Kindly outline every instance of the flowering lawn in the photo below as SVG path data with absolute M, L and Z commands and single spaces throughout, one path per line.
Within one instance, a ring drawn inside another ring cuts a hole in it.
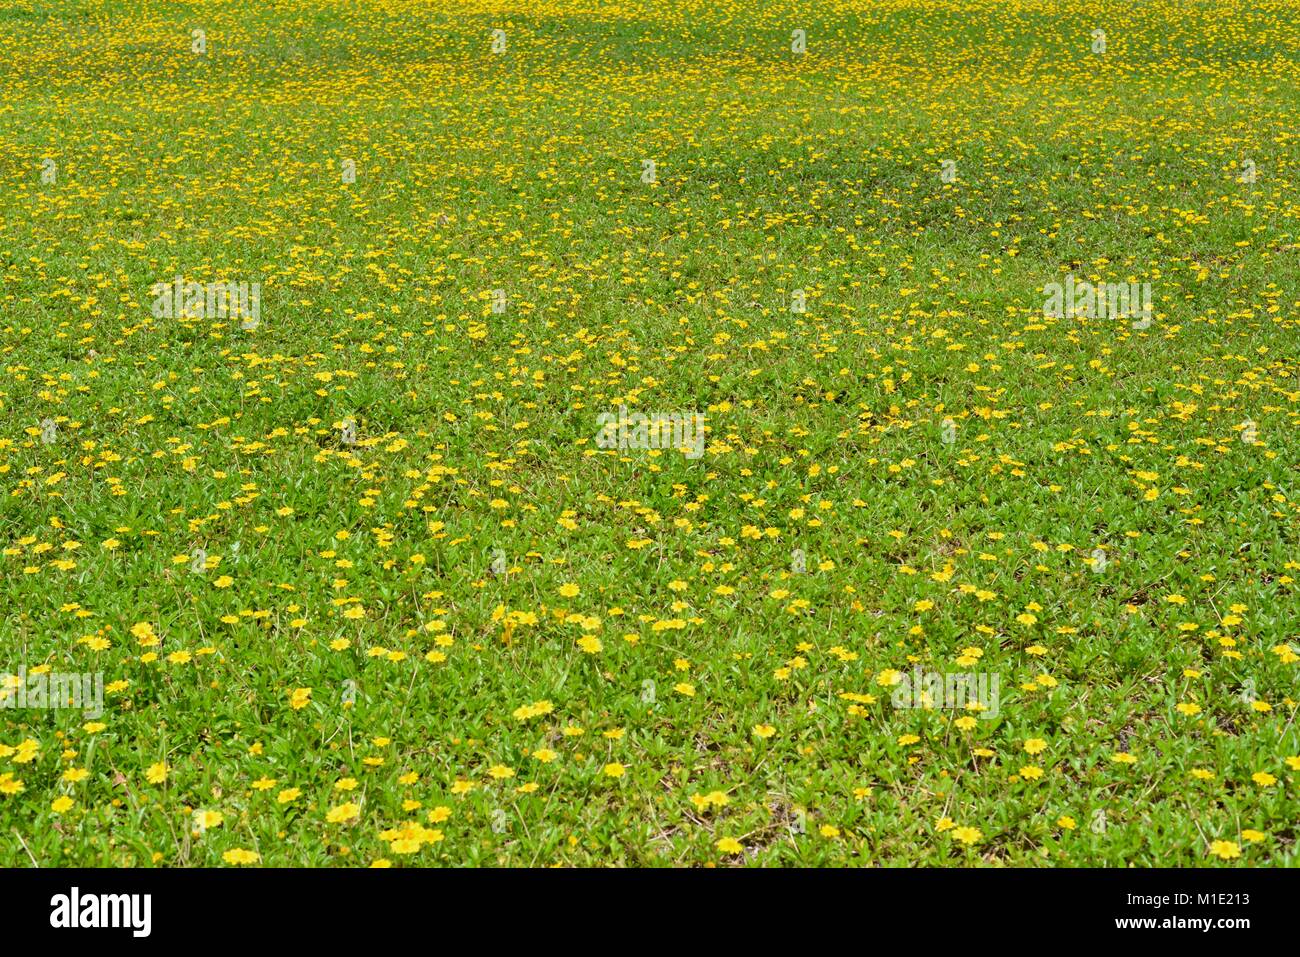
M 149 0 L 10 0 L 0 12 L 0 866 L 191 866 L 677 865 L 990 866 L 1296 865 L 1300 792 L 1300 16 L 1290 0 L 852 0 L 840 3 L 745 0 L 290 0 L 180 4 Z

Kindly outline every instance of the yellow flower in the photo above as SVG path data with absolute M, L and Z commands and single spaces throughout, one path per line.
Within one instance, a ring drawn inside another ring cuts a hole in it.
M 51 806 L 51 810 L 57 814 L 61 814 L 71 809 L 75 803 L 73 799 L 67 796 L 61 796 L 54 800 Z
M 193 813 L 193 819 L 197 827 L 202 830 L 208 830 L 221 826 L 224 820 L 224 814 L 219 811 L 198 810 Z
M 983 836 L 980 830 L 974 827 L 965 826 L 953 829 L 953 836 L 962 843 L 969 846 L 979 842 Z
M 157 762 L 146 769 L 146 780 L 151 784 L 160 784 L 165 780 L 169 769 L 165 762 Z
M 260 855 L 253 851 L 245 849 L 236 848 L 226 851 L 221 858 L 228 864 L 235 865 L 243 865 L 255 863 L 260 860 Z
M 715 844 L 716 849 L 724 854 L 733 855 L 738 854 L 743 852 L 744 848 L 736 839 L 730 837 L 726 837 L 718 840 Z
M 729 802 L 729 798 L 724 792 L 716 790 L 707 794 L 695 794 L 690 796 L 690 801 L 700 813 L 707 813 L 711 808 L 724 806 Z
M 1234 842 L 1219 840 L 1215 840 L 1210 846 L 1210 853 L 1224 860 L 1236 858 L 1240 857 L 1241 852 L 1239 846 Z
M 524 721 L 536 717 L 548 714 L 553 711 L 553 704 L 548 700 L 540 700 L 528 705 L 524 705 L 518 708 L 512 713 L 515 718 L 520 721 Z
M 605 765 L 602 772 L 605 776 L 613 778 L 621 778 L 625 773 L 625 769 L 623 765 L 617 762 L 613 762 Z
M 355 821 L 359 816 L 360 812 L 360 806 L 355 803 L 349 802 L 333 808 L 328 812 L 326 818 L 327 822 L 332 824 Z
M 758 724 L 753 727 L 752 732 L 754 735 L 762 739 L 768 739 L 775 735 L 776 729 L 774 726 L 766 724 Z
M 142 647 L 153 647 L 159 644 L 160 640 L 154 630 L 152 624 L 145 622 L 141 622 L 132 626 L 130 630 L 131 634 L 137 639 L 138 644 Z

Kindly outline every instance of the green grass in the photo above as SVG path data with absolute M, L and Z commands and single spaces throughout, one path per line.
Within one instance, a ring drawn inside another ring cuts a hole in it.
M 268 865 L 1289 865 L 1297 863 L 1297 466 L 1300 383 L 1297 260 L 1300 35 L 1290 3 L 1152 2 L 445 4 L 288 0 L 268 6 L 62 1 L 0 10 L 0 668 L 100 673 L 110 690 L 97 722 L 74 710 L 0 710 L 0 865 L 211 866 L 253 859 Z M 707 452 L 596 449 L 597 415 L 620 407 L 707 415 Z M 262 283 L 261 321 L 154 318 L 149 288 L 175 277 Z M 1044 285 L 1065 276 L 1152 284 L 1154 321 L 1043 317 Z M 892 706 L 890 679 L 914 668 L 999 676 L 997 717 Z M 794 28 L 807 31 L 808 53 L 790 53 Z M 193 574 L 196 548 L 221 561 Z

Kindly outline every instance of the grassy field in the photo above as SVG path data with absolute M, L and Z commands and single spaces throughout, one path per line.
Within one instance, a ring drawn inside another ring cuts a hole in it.
M 13 0 L 0 11 L 0 614 L 0 864 L 13 866 L 832 865 L 1299 865 L 1300 320 L 1300 9 L 1295 2 L 944 0 L 605 2 Z M 623 409 L 702 420 L 704 441 L 606 445 L 600 417 Z M 1044 308 L 1052 282 L 1149 288 L 1145 316 Z M 159 285 L 179 278 L 261 291 L 244 316 L 178 308 Z M 61 674 L 102 680 L 103 709 L 41 706 L 39 689 Z

